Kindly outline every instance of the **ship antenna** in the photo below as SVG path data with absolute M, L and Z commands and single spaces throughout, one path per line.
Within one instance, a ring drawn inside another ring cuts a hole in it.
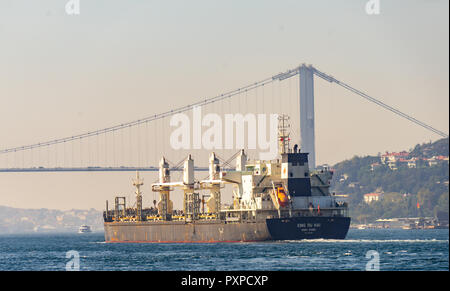
M 278 117 L 278 129 L 279 149 L 279 153 L 282 154 L 289 153 L 290 149 L 289 146 L 290 138 L 290 134 L 289 132 L 290 126 L 289 122 L 290 118 L 287 114 L 283 114 Z
M 140 186 L 144 185 L 143 180 L 144 179 L 141 179 L 139 175 L 139 171 L 136 171 L 136 179 L 133 179 L 133 186 L 137 187 L 136 194 L 141 194 L 140 190 Z

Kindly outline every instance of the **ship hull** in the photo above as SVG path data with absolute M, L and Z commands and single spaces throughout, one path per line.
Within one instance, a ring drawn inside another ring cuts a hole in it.
M 292 240 L 321 238 L 328 239 L 344 239 L 348 231 L 350 222 L 350 218 L 346 217 L 294 217 L 290 218 L 275 218 L 252 222 L 242 222 L 204 221 L 197 221 L 194 223 L 187 223 L 178 221 L 164 222 L 105 222 L 105 242 L 137 242 L 170 243 L 190 243 L 194 242 L 201 243 L 226 242 L 249 242 L 275 240 Z
M 168 242 L 186 243 L 191 242 L 228 242 L 251 241 L 262 241 L 271 239 L 265 222 L 239 223 L 228 223 L 212 221 L 209 222 L 197 221 L 195 223 L 173 222 L 135 222 L 129 223 L 125 222 L 111 223 L 105 223 L 105 242 L 155 242 L 159 243 Z
M 278 218 L 268 219 L 267 222 L 268 229 L 271 237 L 277 240 L 289 240 L 312 239 L 343 239 L 346 237 L 350 224 L 350 217 L 323 217 L 319 216 L 317 217 L 304 217 Z

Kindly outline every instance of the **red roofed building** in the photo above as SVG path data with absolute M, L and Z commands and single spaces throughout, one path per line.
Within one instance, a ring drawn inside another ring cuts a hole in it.
M 391 152 L 393 153 L 386 152 L 385 154 L 381 155 L 381 161 L 383 164 L 387 164 L 389 162 L 395 162 L 400 159 L 402 158 L 404 159 L 409 157 L 409 153 L 405 151 L 401 152 Z
M 408 168 L 415 168 L 417 167 L 417 163 L 419 160 L 419 158 L 413 157 L 415 158 L 410 158 L 412 159 L 408 160 L 407 161 Z
M 447 156 L 435 156 L 436 160 L 442 161 L 446 161 L 449 162 L 449 157 Z
M 407 162 L 407 159 L 409 156 L 411 154 L 405 151 L 401 151 L 403 152 L 391 152 L 393 153 L 386 152 L 385 154 L 381 155 L 380 159 L 382 164 L 386 164 L 390 167 L 389 168 L 393 170 L 397 170 L 397 162 Z
M 433 156 L 432 158 L 425 160 L 429 163 L 428 164 L 430 167 L 436 165 L 441 162 L 445 162 L 445 160 L 448 164 L 449 158 L 450 157 L 444 156 Z

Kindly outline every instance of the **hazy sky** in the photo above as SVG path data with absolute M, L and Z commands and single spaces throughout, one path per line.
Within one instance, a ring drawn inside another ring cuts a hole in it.
M 449 129 L 449 75 L 448 0 L 381 1 L 381 14 L 368 16 L 365 11 L 366 0 L 310 0 L 199 1 L 80 0 L 80 14 L 69 16 L 65 11 L 66 0 L 44 0 L 38 1 L 0 0 L 0 149 L 70 136 L 130 121 L 194 102 L 271 76 L 305 62 L 447 133 Z M 437 135 L 378 107 L 343 89 L 315 78 L 317 162 L 332 164 L 355 155 L 376 154 L 383 151 L 408 149 L 419 143 L 439 139 Z M 31 208 L 103 208 L 104 201 L 118 194 L 132 195 L 131 179 L 134 173 L 0 173 L 0 205 Z M 259 105 L 249 111 L 298 114 L 297 79 L 292 78 L 282 86 L 277 84 L 249 97 L 248 102 Z M 162 152 L 175 163 L 186 154 L 169 150 L 164 144 L 168 137 L 168 120 L 156 124 L 150 143 L 140 140 L 139 144 L 148 149 L 133 159 L 154 164 Z M 237 103 L 224 103 L 210 109 L 219 113 L 245 111 L 242 99 Z M 121 149 L 112 149 L 106 138 L 97 144 L 97 152 L 80 162 L 100 163 L 100 147 L 108 152 Z M 145 172 L 144 203 L 153 200 L 149 185 L 156 177 Z M 68 154 L 52 157 L 55 163 L 66 164 L 73 149 L 58 148 Z M 45 160 L 46 151 L 34 154 L 34 166 Z M 0 156 L 0 168 L 18 157 L 7 158 Z M 298 124 L 293 120 L 293 140 L 298 141 Z M 116 137 L 127 142 L 139 134 Z

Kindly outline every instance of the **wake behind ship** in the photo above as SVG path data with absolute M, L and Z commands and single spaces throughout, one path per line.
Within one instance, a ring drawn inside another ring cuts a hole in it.
M 127 208 L 125 197 L 116 197 L 113 210 L 108 210 L 108 202 L 104 215 L 105 242 L 177 242 L 181 243 L 192 242 L 240 242 L 274 240 L 325 239 L 344 239 L 348 231 L 350 223 L 347 204 L 336 200 L 329 192 L 330 182 L 333 172 L 326 168 L 319 171 L 310 171 L 308 164 L 308 154 L 300 151 L 296 144 L 292 150 L 289 146 L 288 117 L 283 115 L 279 117 L 279 159 L 268 161 L 259 160 L 249 161 L 243 149 L 236 158 L 236 166 L 234 171 L 223 171 L 216 155 L 212 153 L 209 160 L 209 177 L 205 180 L 194 180 L 194 162 L 190 154 L 184 163 L 183 182 L 170 182 L 170 169 L 165 157 L 161 159 L 159 173 L 159 183 L 152 184 L 152 191 L 159 192 L 160 199 L 155 208 L 143 208 L 141 187 L 143 183 L 138 174 L 133 184 L 136 188 L 136 208 Z M 175 211 L 169 194 L 177 186 L 183 190 L 183 210 Z M 225 208 L 221 201 L 221 190 L 227 183 L 233 186 L 233 205 Z M 210 193 L 200 197 L 200 191 L 206 191 Z

